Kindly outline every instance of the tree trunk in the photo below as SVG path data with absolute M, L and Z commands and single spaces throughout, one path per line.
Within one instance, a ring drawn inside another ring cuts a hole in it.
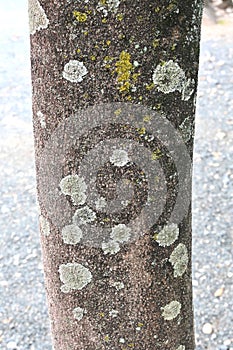
M 181 1 L 127 0 L 99 0 L 67 1 L 29 0 L 33 99 L 33 115 L 41 237 L 47 296 L 52 327 L 53 345 L 56 350 L 144 349 L 181 350 L 194 350 L 191 273 L 191 175 L 194 121 L 198 66 L 201 12 L 201 2 Z

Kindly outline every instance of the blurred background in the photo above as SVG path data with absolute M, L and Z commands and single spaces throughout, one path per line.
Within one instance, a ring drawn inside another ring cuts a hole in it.
M 214 2 L 206 2 L 206 9 L 203 18 L 199 80 L 197 105 L 193 195 L 193 277 L 196 335 L 196 350 L 233 350 L 233 196 L 233 18 L 232 1 L 221 0 Z M 38 218 L 36 201 L 31 106 L 30 65 L 27 8 L 27 0 L 0 0 L 0 349 L 31 350 L 52 350 L 43 278 L 38 228 Z

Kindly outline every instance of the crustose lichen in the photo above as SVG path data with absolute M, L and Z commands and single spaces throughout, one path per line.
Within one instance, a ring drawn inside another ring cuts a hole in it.
M 36 31 L 39 31 L 48 27 L 49 23 L 49 21 L 43 9 L 38 0 L 29 0 L 28 8 L 29 16 L 29 25 L 30 33 L 35 35 Z
M 153 237 L 159 245 L 165 247 L 165 246 L 169 246 L 174 243 L 177 239 L 179 235 L 179 228 L 177 224 L 170 224 L 165 226 L 164 226 L 162 230 L 157 234 L 156 232 L 154 236 L 155 237 Z
M 82 230 L 76 225 L 73 224 L 65 226 L 62 229 L 62 236 L 64 243 L 68 244 L 75 245 L 80 242 L 80 241 L 82 237 Z
M 90 283 L 92 279 L 92 275 L 89 269 L 78 263 L 68 263 L 66 264 L 60 264 L 59 269 L 60 279 L 63 284 L 60 288 L 62 292 L 67 293 L 73 290 L 79 290 L 83 289 L 86 285 Z
M 194 81 L 190 79 L 187 79 L 185 73 L 181 67 L 175 61 L 170 60 L 166 62 L 163 62 L 156 67 L 153 73 L 152 78 L 154 85 L 157 90 L 162 92 L 166 94 L 176 91 L 182 92 L 182 100 L 187 101 L 191 96 L 194 90 Z
M 180 243 L 174 250 L 171 255 L 169 259 L 169 262 L 173 265 L 174 271 L 174 277 L 178 277 L 183 275 L 187 268 L 188 260 L 188 251 L 186 247 L 183 243 Z
M 162 315 L 163 316 L 165 320 L 171 320 L 177 317 L 181 310 L 181 303 L 177 301 L 171 301 L 170 303 L 161 308 L 163 310 Z
M 59 185 L 61 190 L 63 194 L 71 196 L 72 201 L 77 205 L 81 205 L 85 203 L 86 198 L 86 194 L 85 194 L 87 187 L 83 178 L 78 176 L 77 174 L 73 175 L 69 175 L 65 177 L 61 180 Z

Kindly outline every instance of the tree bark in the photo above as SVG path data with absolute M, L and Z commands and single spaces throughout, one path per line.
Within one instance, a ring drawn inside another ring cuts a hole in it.
M 108 0 L 61 1 L 29 0 L 33 101 L 33 110 L 38 198 L 41 213 L 40 217 L 41 239 L 47 296 L 52 327 L 53 345 L 56 350 L 144 349 L 149 350 L 194 350 L 191 273 L 191 175 L 195 104 L 198 68 L 201 13 L 201 1 L 170 1 Z

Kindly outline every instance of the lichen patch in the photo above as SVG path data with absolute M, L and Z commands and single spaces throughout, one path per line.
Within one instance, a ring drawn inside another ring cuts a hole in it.
M 49 21 L 43 9 L 38 0 L 29 0 L 28 8 L 29 16 L 29 29 L 31 34 L 35 34 L 37 32 L 35 31 L 40 31 L 41 29 L 45 29 L 48 27 L 49 23 Z
M 82 320 L 82 319 L 84 315 L 84 311 L 85 311 L 84 309 L 80 307 L 77 307 L 73 309 L 73 315 L 75 319 L 79 321 Z
M 95 205 L 97 210 L 100 210 L 106 207 L 107 206 L 107 202 L 105 198 L 101 197 L 96 200 Z
M 115 71 L 117 73 L 117 77 L 118 89 L 120 93 L 126 94 L 130 91 L 131 85 L 131 74 L 134 68 L 132 63 L 131 62 L 131 56 L 128 52 L 124 51 L 122 51 L 118 60 L 115 65 L 116 66 Z
M 118 253 L 120 250 L 120 248 L 119 243 L 113 240 L 111 240 L 107 242 L 103 242 L 102 245 L 102 249 L 105 255 L 107 254 L 111 254 L 110 255 Z
M 51 232 L 50 229 L 50 225 L 48 220 L 42 215 L 41 214 L 39 219 L 41 232 L 44 236 L 49 236 Z
M 116 13 L 120 4 L 120 0 L 100 0 L 98 3 L 97 7 L 97 11 L 98 11 L 102 12 L 105 17 L 107 16 L 109 11 L 113 13 Z
M 154 84 L 157 90 L 162 92 L 166 94 L 169 93 L 176 91 L 182 92 L 183 89 L 186 81 L 185 73 L 182 68 L 178 65 L 179 64 L 170 60 L 166 62 L 158 65 L 155 69 L 153 73 L 152 78 Z
M 121 149 L 116 149 L 118 150 L 114 150 L 111 157 L 110 158 L 111 163 L 112 163 L 116 166 L 123 166 L 127 164 L 130 160 L 126 151 Z
M 160 246 L 169 246 L 175 242 L 178 239 L 179 235 L 179 228 L 177 224 L 171 224 L 163 227 L 163 228 L 159 233 L 154 235 L 154 239 L 157 241 Z
M 118 316 L 119 312 L 118 310 L 113 309 L 109 311 L 109 316 L 114 318 Z
M 75 11 L 73 11 L 73 14 L 77 21 L 81 23 L 84 22 L 86 22 L 88 16 L 87 15 L 85 12 Z
M 174 277 L 179 277 L 183 275 L 187 268 L 188 260 L 188 251 L 186 247 L 183 243 L 180 243 L 174 250 L 171 255 L 169 259 L 169 261 L 172 265 L 174 269 Z
M 189 100 L 194 92 L 194 89 L 195 83 L 194 79 L 189 79 L 184 83 L 182 91 L 182 100 L 187 101 Z
M 77 209 L 73 217 L 73 223 L 78 226 L 81 224 L 87 224 L 95 221 L 96 217 L 96 213 L 89 207 L 87 205 L 79 209 Z
M 87 69 L 84 65 L 84 63 L 76 60 L 70 60 L 69 62 L 65 64 L 64 69 L 62 74 L 64 79 L 65 79 L 71 82 L 79 82 L 79 83 L 83 81 L 83 77 L 88 73 Z
M 123 282 L 118 281 L 114 281 L 109 284 L 114 287 L 118 290 L 118 291 L 122 289 L 124 289 L 125 286 Z
M 46 123 L 44 114 L 40 111 L 38 111 L 37 114 L 37 116 L 39 120 L 40 124 L 43 129 L 46 128 Z
M 79 175 L 68 175 L 62 179 L 59 185 L 60 188 L 63 194 L 71 196 L 72 201 L 77 205 L 81 205 L 85 203 L 86 197 L 86 193 L 85 193 L 87 188 L 86 184 L 83 178 L 78 176 Z
M 185 350 L 185 346 L 183 345 L 179 345 L 177 349 L 175 350 Z
M 77 225 L 71 224 L 72 225 L 68 225 L 64 227 L 63 226 L 62 233 L 62 238 L 64 242 L 64 243 L 68 244 L 75 245 L 80 242 L 80 241 L 82 237 L 82 231 Z
M 181 310 L 181 303 L 177 301 L 171 301 L 170 303 L 161 308 L 163 310 L 162 315 L 165 320 L 171 320 L 177 317 L 179 314 Z
M 66 264 L 60 264 L 59 269 L 60 279 L 63 284 L 60 288 L 62 292 L 67 293 L 73 290 L 79 290 L 83 289 L 86 285 L 90 283 L 92 279 L 92 275 L 89 269 L 78 263 L 68 263 Z
M 117 242 L 121 243 L 126 242 L 130 239 L 131 235 L 130 233 L 131 229 L 124 224 L 120 224 L 118 225 L 113 227 L 111 232 L 110 235 L 111 239 Z

